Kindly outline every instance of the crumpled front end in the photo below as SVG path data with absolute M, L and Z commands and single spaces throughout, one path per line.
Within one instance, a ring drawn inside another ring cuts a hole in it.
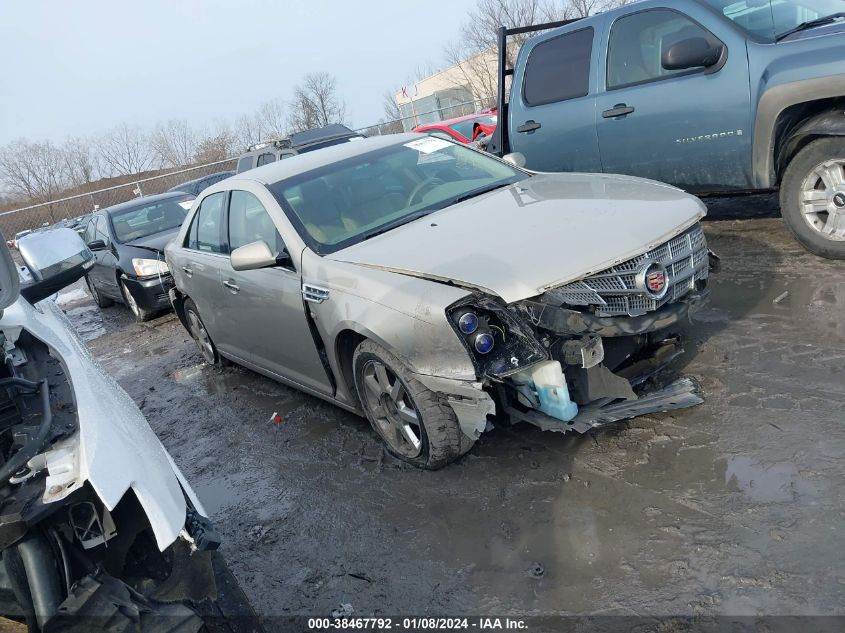
M 505 307 L 475 296 L 449 309 L 450 319 L 474 360 L 485 391 L 494 397 L 497 417 L 528 422 L 545 430 L 585 432 L 607 423 L 654 412 L 689 407 L 703 401 L 696 383 L 688 378 L 667 379 L 662 370 L 683 351 L 680 337 L 673 330 L 706 300 L 708 276 L 716 257 L 709 253 L 701 226 L 697 223 L 684 232 L 628 260 Z M 482 424 L 477 415 L 475 429 L 480 433 Z M 482 413 L 485 406 L 477 406 L 473 412 Z

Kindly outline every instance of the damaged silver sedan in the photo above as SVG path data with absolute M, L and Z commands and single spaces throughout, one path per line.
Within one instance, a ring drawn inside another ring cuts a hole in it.
M 579 174 L 532 174 L 496 158 L 442 139 L 417 135 L 398 135 L 362 140 L 292 158 L 221 181 L 202 192 L 165 255 L 176 284 L 170 295 L 177 313 L 209 364 L 228 359 L 367 417 L 392 454 L 419 467 L 439 468 L 465 453 L 492 423 L 526 421 L 547 430 L 584 432 L 610 422 L 648 413 L 690 406 L 702 401 L 692 381 L 655 375 L 681 351 L 679 339 L 668 332 L 706 298 L 710 258 L 699 222 L 706 210 L 698 199 L 670 186 L 629 177 Z

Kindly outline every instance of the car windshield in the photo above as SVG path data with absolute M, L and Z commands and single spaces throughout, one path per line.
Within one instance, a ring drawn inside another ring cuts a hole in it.
M 180 226 L 192 204 L 193 196 L 180 196 L 166 199 L 120 211 L 110 214 L 116 238 L 119 242 L 127 242 L 175 228 Z
M 345 159 L 268 186 L 306 242 L 316 252 L 324 254 L 333 252 L 475 195 L 525 179 L 527 174 L 500 161 L 458 144 L 438 138 L 428 136 Z
M 787 32 L 804 23 L 845 11 L 845 1 L 841 0 L 742 0 L 738 2 L 733 0 L 702 0 L 708 5 L 731 20 L 748 33 L 772 41 Z
M 455 123 L 449 126 L 453 130 L 460 134 L 467 139 L 472 139 L 473 135 L 473 128 L 476 123 L 480 123 L 486 125 L 496 125 L 496 116 L 492 115 L 487 115 Z

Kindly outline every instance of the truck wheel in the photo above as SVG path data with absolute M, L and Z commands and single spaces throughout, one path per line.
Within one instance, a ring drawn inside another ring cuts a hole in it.
M 205 361 L 210 365 L 214 365 L 220 362 L 221 358 L 200 317 L 198 311 L 196 304 L 190 299 L 186 299 L 184 305 L 185 319 L 187 323 L 189 332 L 194 339 Z
M 112 299 L 102 296 L 92 281 L 86 276 L 85 279 L 88 289 L 97 306 L 102 309 L 110 306 L 115 303 Z
M 845 137 L 827 137 L 813 141 L 801 150 L 787 166 L 781 185 L 781 212 L 785 222 L 797 240 L 812 253 L 826 258 L 845 259 Z
M 414 378 L 412 373 L 392 354 L 374 342 L 365 340 L 356 349 L 353 358 L 355 386 L 363 408 L 373 428 L 386 444 L 388 451 L 399 459 L 425 469 L 438 469 L 455 460 L 472 446 L 472 442 L 462 434 L 455 412 L 435 394 Z

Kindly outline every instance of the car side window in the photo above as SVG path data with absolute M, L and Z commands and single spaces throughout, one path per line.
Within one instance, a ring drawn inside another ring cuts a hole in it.
M 106 244 L 110 244 L 110 238 L 107 226 L 107 220 L 104 216 L 99 216 L 95 227 L 94 238 L 92 239 L 99 240 L 103 240 Z
M 530 106 L 541 105 L 586 96 L 589 92 L 590 65 L 594 35 L 594 29 L 589 27 L 549 39 L 538 44 L 532 49 L 527 60 L 523 82 L 523 94 L 526 104 Z
M 252 168 L 252 156 L 245 156 L 240 158 L 237 164 L 236 170 L 238 174 L 244 171 L 248 170 Z
M 95 233 L 98 216 L 92 216 L 87 225 L 84 234 L 83 238 L 86 244 L 92 242 L 95 238 Z
M 196 214 L 189 236 L 189 247 L 203 252 L 223 254 L 227 252 L 225 241 L 224 218 L 225 204 L 227 192 L 218 192 L 204 198 Z
M 668 78 L 678 74 L 689 74 L 691 70 L 667 70 L 662 67 L 662 55 L 672 45 L 682 40 L 698 37 L 703 38 L 714 44 L 720 42 L 711 33 L 685 15 L 669 9 L 655 9 L 644 11 L 620 18 L 614 22 L 610 33 L 607 63 L 607 88 L 612 89 Z M 692 72 L 699 72 L 704 69 L 696 69 Z
M 284 250 L 284 243 L 271 217 L 256 196 L 250 192 L 234 190 L 231 194 L 229 208 L 229 245 L 232 250 L 262 239 L 274 253 L 278 254 Z
M 270 152 L 266 152 L 258 156 L 257 162 L 257 166 L 260 166 L 274 162 L 276 159 L 276 155 Z

